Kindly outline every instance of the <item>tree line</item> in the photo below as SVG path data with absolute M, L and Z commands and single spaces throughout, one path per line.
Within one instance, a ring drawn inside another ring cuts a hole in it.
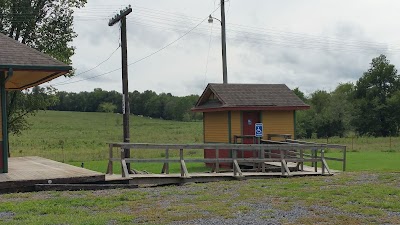
M 342 137 L 351 134 L 366 136 L 398 136 L 400 125 L 400 78 L 394 65 L 387 59 L 385 55 L 381 55 L 372 60 L 370 67 L 355 84 L 351 83 L 343 83 L 338 85 L 335 90 L 328 92 L 324 90 L 318 90 L 307 96 L 297 88 L 294 91 L 298 97 L 311 106 L 311 110 L 297 111 L 296 128 L 296 132 L 297 138 L 310 138 L 314 136 L 319 138 L 337 136 Z
M 298 87 L 293 90 L 298 97 L 311 106 L 310 110 L 296 111 L 296 138 L 323 138 L 335 136 L 341 137 L 354 134 L 362 136 L 399 136 L 400 120 L 400 78 L 394 65 L 390 63 L 383 54 L 372 60 L 370 68 L 354 83 L 341 83 L 332 91 L 318 90 L 306 96 Z M 122 94 L 115 91 L 108 91 L 97 88 L 90 92 L 71 93 L 63 91 L 58 92 L 51 88 L 36 87 L 24 92 L 9 92 L 8 95 L 16 95 L 9 99 L 17 102 L 9 102 L 10 133 L 18 133 L 29 126 L 24 118 L 40 109 L 64 111 L 97 112 L 109 112 L 122 113 Z M 141 93 L 136 91 L 129 93 L 130 110 L 132 114 L 169 120 L 186 121 L 202 120 L 202 114 L 191 112 L 191 109 L 195 104 L 200 96 L 192 95 L 181 97 L 174 96 L 169 93 L 158 94 L 153 91 L 148 90 Z
M 129 99 L 130 113 L 154 118 L 159 118 L 168 120 L 187 121 L 202 120 L 202 114 L 191 112 L 191 108 L 195 105 L 199 97 L 198 95 L 191 95 L 182 97 L 174 96 L 169 93 L 164 93 L 158 94 L 152 90 L 148 90 L 141 93 L 141 92 L 136 91 L 129 93 Z M 116 91 L 108 91 L 97 88 L 90 92 L 83 92 L 77 93 L 61 91 L 54 94 L 50 97 L 58 100 L 53 103 L 46 108 L 50 110 L 63 111 L 97 112 L 109 112 L 122 113 L 122 94 Z

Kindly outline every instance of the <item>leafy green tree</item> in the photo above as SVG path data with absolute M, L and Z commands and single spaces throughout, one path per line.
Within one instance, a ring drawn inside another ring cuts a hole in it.
M 331 98 L 331 94 L 323 90 L 318 90 L 311 94 L 310 102 L 316 113 L 322 113 L 329 105 Z
M 311 138 L 313 133 L 315 132 L 314 128 L 314 124 L 313 121 L 315 113 L 313 109 L 309 109 L 311 110 L 305 110 L 297 111 L 296 114 L 296 132 L 295 130 L 296 135 L 295 139 L 300 138 Z
M 311 138 L 314 132 L 318 138 L 328 138 L 334 136 L 344 136 L 348 128 L 349 120 L 351 111 L 348 111 L 350 107 L 350 103 L 347 102 L 350 98 L 352 88 L 352 84 L 340 84 L 334 92 L 329 93 L 322 90 L 318 90 L 311 94 L 310 99 L 305 99 L 311 106 L 311 110 L 301 111 L 297 111 L 296 130 L 296 134 L 298 138 Z M 297 89 L 295 92 L 300 97 L 304 96 L 301 91 Z
M 308 100 L 305 95 L 303 91 L 302 93 L 301 89 L 300 91 L 298 87 L 296 87 L 296 88 L 292 90 L 303 102 L 307 103 L 308 101 Z
M 328 111 L 331 128 L 333 131 L 331 132 L 333 135 L 343 137 L 345 133 L 352 130 L 351 124 L 350 123 L 352 118 L 352 114 L 354 110 L 354 107 L 352 103 L 353 100 L 354 86 L 352 83 L 343 83 L 339 84 L 333 92 L 331 92 L 331 98 L 330 103 L 328 107 Z
M 20 42 L 49 55 L 67 64 L 71 64 L 71 57 L 74 53 L 74 48 L 71 43 L 76 34 L 73 29 L 73 16 L 74 8 L 83 7 L 87 0 L 0 0 L 0 32 Z M 8 126 L 11 133 L 18 134 L 24 129 L 28 128 L 28 124 L 25 119 L 27 115 L 34 115 L 37 110 L 45 108 L 50 102 L 42 98 L 44 94 L 53 95 L 52 90 L 50 90 L 38 88 L 41 94 L 36 94 L 34 89 L 25 94 L 18 91 L 9 92 L 7 97 L 8 101 L 8 111 L 9 121 Z
M 112 113 L 116 111 L 117 107 L 117 106 L 112 103 L 108 102 L 104 102 L 99 105 L 98 110 L 100 112 Z
M 0 31 L 8 36 L 40 51 L 50 55 L 55 58 L 67 64 L 71 64 L 71 57 L 74 53 L 74 47 L 70 45 L 73 39 L 77 35 L 73 30 L 73 16 L 74 8 L 79 8 L 84 6 L 87 0 L 0 0 Z
M 352 122 L 357 132 L 362 135 L 385 136 L 398 134 L 400 122 L 398 118 L 398 111 L 393 110 L 391 103 L 396 102 L 397 94 L 400 89 L 400 78 L 394 65 L 387 59 L 385 55 L 380 55 L 379 57 L 372 59 L 371 66 L 356 83 L 354 93 L 355 113 Z
M 50 87 L 44 88 L 38 86 L 22 92 L 16 91 L 10 93 L 12 97 L 7 99 L 9 107 L 7 113 L 9 123 L 8 124 L 8 129 L 9 133 L 19 135 L 22 130 L 29 128 L 29 124 L 26 120 L 26 116 L 31 115 L 35 115 L 38 110 L 44 110 L 58 102 L 58 98 L 55 94 L 55 89 Z
M 296 132 L 295 130 L 296 137 L 294 138 L 311 138 L 314 131 L 313 126 L 313 122 L 312 124 L 314 113 L 316 112 L 312 109 L 308 110 L 301 110 L 296 112 L 296 122 L 295 120 L 296 126 L 295 124 Z M 308 104 L 309 104 L 309 100 L 303 92 L 297 87 L 296 88 L 292 90 L 302 101 Z
M 394 118 L 393 118 L 396 122 L 396 124 L 394 128 L 396 133 L 397 130 L 397 135 L 399 134 L 400 126 L 400 90 L 397 90 L 388 100 L 388 105 L 392 115 L 394 115 Z

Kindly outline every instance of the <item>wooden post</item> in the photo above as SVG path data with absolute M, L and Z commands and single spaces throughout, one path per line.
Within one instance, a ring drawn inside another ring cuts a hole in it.
M 300 157 L 303 161 L 304 159 L 304 150 L 302 149 L 300 149 Z M 304 171 L 304 161 L 302 162 L 300 162 L 300 171 Z
M 321 163 L 322 175 L 326 174 L 325 173 L 325 166 L 323 161 L 324 159 L 324 149 L 321 149 L 321 154 L 320 152 L 321 156 Z
M 265 149 L 261 147 L 260 154 L 262 159 L 264 160 L 265 158 Z M 262 161 L 262 164 L 261 169 L 264 174 L 266 172 L 265 167 L 265 161 Z
M 343 171 L 347 170 L 346 169 L 346 146 L 344 146 L 343 151 Z
M 163 168 L 161 173 L 168 174 L 169 174 L 169 163 L 168 161 L 164 163 Z M 169 160 L 169 148 L 166 148 L 165 152 L 165 156 L 166 160 Z
M 112 161 L 113 155 L 113 145 L 111 144 L 109 144 L 109 159 L 107 171 L 107 174 L 112 175 L 113 173 L 113 159 Z
M 257 158 L 257 150 L 253 149 L 252 152 L 253 157 L 252 155 L 253 160 L 254 159 Z M 254 162 L 253 165 L 253 169 L 257 170 L 258 165 L 259 164 Z M 253 144 L 256 144 L 257 142 L 257 137 L 253 136 Z
M 282 175 L 285 175 L 285 171 L 287 174 L 287 176 L 291 176 L 290 170 L 289 169 L 287 165 L 287 163 L 284 157 L 285 153 L 282 151 L 286 151 L 284 150 L 280 150 L 281 162 L 281 169 Z
M 234 171 L 234 175 L 235 177 L 239 176 L 243 176 L 242 172 L 238 163 L 236 159 L 233 160 Z
M 313 156 L 314 160 L 318 159 L 317 158 L 317 150 L 319 149 L 313 148 L 313 150 L 314 158 Z M 318 161 L 314 161 L 314 171 L 317 172 L 317 162 Z
M 181 177 L 188 178 L 190 178 L 184 159 L 183 154 L 183 149 L 180 149 L 180 163 Z
M 126 157 L 125 150 L 124 148 L 121 148 L 121 169 L 122 177 L 126 177 L 130 174 L 129 173 L 126 161 L 125 160 L 125 155 Z
M 217 148 L 215 149 L 216 153 L 216 157 L 215 172 L 217 172 L 218 174 L 220 165 L 219 162 L 219 148 Z
M 121 45 L 122 81 L 123 94 L 122 95 L 122 103 L 123 125 L 123 140 L 126 144 L 130 142 L 130 134 L 129 121 L 130 111 L 129 102 L 128 79 L 128 66 L 127 47 L 126 16 L 132 12 L 132 10 L 129 5 L 125 10 L 121 10 L 119 14 L 115 16 L 109 21 L 108 26 L 112 26 L 120 21 L 121 23 L 120 29 L 121 35 Z M 124 150 L 126 158 L 130 158 L 130 149 L 128 148 Z M 131 170 L 131 166 L 129 162 L 127 166 L 129 173 Z
M 8 121 L 7 114 L 7 100 L 6 95 L 7 93 L 5 87 L 6 80 L 6 76 L 5 72 L 1 71 L 0 74 L 0 93 L 1 117 L 1 122 L 0 124 L 2 133 L 0 134 L 1 138 L 0 145 L 1 143 L 0 149 L 1 147 L 2 152 L 0 151 L 2 154 L 1 159 L 2 157 L 2 162 L 0 162 L 1 167 L 0 168 L 0 173 L 8 173 L 8 156 L 9 158 L 8 149 L 8 132 L 7 119 Z M 8 77 L 12 76 L 13 72 L 11 68 L 7 73 Z
M 283 176 L 285 171 L 284 168 L 284 164 L 283 166 L 284 163 L 283 158 L 284 160 L 283 151 L 284 150 L 280 150 L 281 165 L 281 172 Z
M 352 151 L 354 151 L 353 144 L 354 146 L 354 136 L 352 136 L 352 149 L 351 147 Z
M 325 169 L 328 173 L 329 174 L 331 174 L 329 167 L 325 159 L 324 154 L 324 149 L 321 149 L 321 159 L 322 171 L 322 175 L 326 174 L 325 173 Z
M 236 167 L 234 163 L 234 161 L 235 161 L 237 157 L 236 155 L 237 153 L 235 149 L 231 149 L 232 157 L 233 161 L 232 159 L 232 167 L 234 176 L 236 176 L 237 172 Z
M 184 175 L 184 173 L 182 165 L 183 157 L 183 149 L 180 149 L 180 160 L 181 164 L 180 169 L 182 178 Z

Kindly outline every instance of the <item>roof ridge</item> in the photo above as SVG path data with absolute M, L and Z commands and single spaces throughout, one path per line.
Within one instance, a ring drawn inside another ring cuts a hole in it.
M 214 84 L 210 84 L 210 89 L 214 94 L 219 99 L 223 105 L 226 105 L 226 101 L 222 98 L 212 86 Z
M 247 107 L 253 111 L 255 106 L 260 107 L 271 107 L 280 108 L 284 110 L 289 110 L 289 108 L 306 109 L 310 106 L 306 104 L 285 84 L 220 84 L 210 83 L 201 97 L 202 101 L 207 101 L 208 95 L 206 93 L 214 92 L 215 97 L 223 103 L 222 105 L 209 105 L 201 107 L 196 106 L 195 109 L 203 110 L 207 109 L 238 108 L 236 107 L 245 108 Z

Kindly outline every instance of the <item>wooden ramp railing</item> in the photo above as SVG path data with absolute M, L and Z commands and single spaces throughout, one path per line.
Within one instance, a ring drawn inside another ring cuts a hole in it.
M 238 177 L 244 176 L 240 165 L 244 163 L 252 163 L 257 166 L 258 172 L 266 173 L 266 163 L 279 163 L 282 176 L 292 176 L 291 172 L 288 166 L 289 162 L 297 163 L 299 171 L 303 171 L 304 162 L 311 162 L 317 173 L 317 163 L 321 163 L 321 175 L 330 174 L 331 173 L 324 154 L 325 148 L 342 149 L 344 152 L 347 146 L 319 144 L 305 144 L 301 143 L 271 144 L 160 144 L 138 143 L 109 143 L 109 161 L 107 170 L 107 174 L 113 174 L 113 162 L 120 162 L 122 170 L 122 177 L 128 177 L 130 173 L 127 168 L 127 163 L 135 163 L 154 162 L 163 163 L 162 173 L 169 174 L 169 163 L 180 163 L 181 178 L 191 178 L 185 163 L 200 162 L 214 164 L 213 172 L 220 172 L 220 166 L 222 163 L 230 165 L 233 176 Z M 125 151 L 129 149 L 140 150 L 165 150 L 165 158 L 125 158 Z M 185 157 L 185 153 L 189 150 L 199 150 L 208 149 L 215 150 L 215 158 L 195 158 Z M 250 151 L 258 153 L 253 155 L 258 156 L 249 158 L 238 157 L 240 151 Z M 219 155 L 220 150 L 229 151 L 232 158 L 220 158 Z M 179 158 L 170 158 L 170 150 L 179 150 Z M 113 157 L 113 148 L 119 148 L 121 152 L 120 157 Z M 310 154 L 305 153 L 310 151 Z

